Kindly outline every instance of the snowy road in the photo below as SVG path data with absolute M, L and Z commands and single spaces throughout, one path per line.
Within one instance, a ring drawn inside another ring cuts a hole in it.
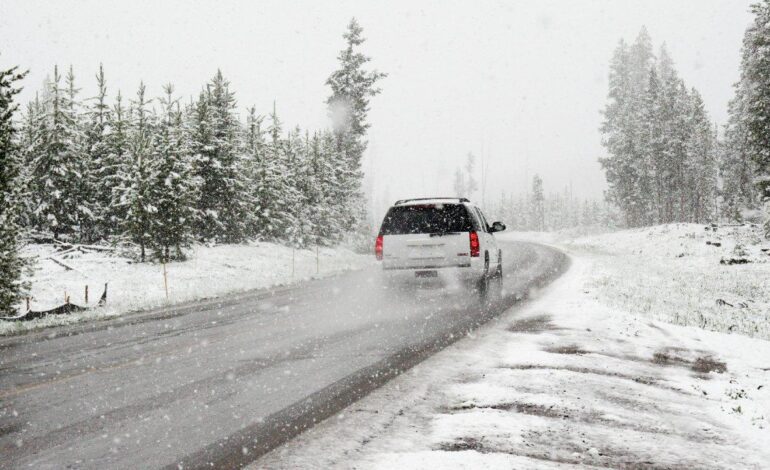
M 204 467 L 229 468 L 241 466 L 357 399 L 506 308 L 538 284 L 548 282 L 567 266 L 566 258 L 553 249 L 522 243 L 504 244 L 506 298 L 488 312 L 482 312 L 460 292 L 429 288 L 395 295 L 379 287 L 377 270 L 355 272 L 282 290 L 253 292 L 228 299 L 201 302 L 165 311 L 133 315 L 109 321 L 48 330 L 0 340 L 0 468 L 115 468 Z

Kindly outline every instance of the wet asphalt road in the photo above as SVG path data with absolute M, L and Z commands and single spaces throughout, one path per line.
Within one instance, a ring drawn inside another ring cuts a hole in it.
M 383 288 L 380 270 L 373 268 L 275 290 L 260 290 L 225 299 L 197 302 L 175 308 L 129 315 L 119 319 L 45 330 L 20 336 L 0 339 L 0 468 L 237 468 L 247 464 L 317 422 L 333 414 L 516 303 L 533 288 L 551 281 L 567 268 L 568 258 L 555 250 L 537 245 L 504 242 L 504 297 L 486 309 L 464 290 L 433 286 L 403 289 Z

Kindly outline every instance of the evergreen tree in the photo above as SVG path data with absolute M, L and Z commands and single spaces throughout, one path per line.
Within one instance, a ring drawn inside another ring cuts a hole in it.
M 250 208 L 244 198 L 245 191 L 244 158 L 240 151 L 241 147 L 239 140 L 241 133 L 240 124 L 235 113 L 235 95 L 219 70 L 200 97 L 196 108 L 192 148 L 193 148 L 195 175 L 202 181 L 197 208 L 199 215 L 196 232 L 202 239 L 214 240 L 229 243 L 242 242 L 248 232 Z
M 604 119 L 601 129 L 603 136 L 603 144 L 609 153 L 608 157 L 599 160 L 605 171 L 608 185 L 608 196 L 611 201 L 619 206 L 626 216 L 626 225 L 633 226 L 640 224 L 634 209 L 635 193 L 634 183 L 635 179 L 633 162 L 634 156 L 634 138 L 629 108 L 633 108 L 631 82 L 631 73 L 629 49 L 625 41 L 621 40 L 615 51 L 610 65 L 609 86 L 609 101 L 604 111 Z
M 111 190 L 103 184 L 108 174 L 112 168 L 109 156 L 110 155 L 109 136 L 110 108 L 106 100 L 107 90 L 103 67 L 101 63 L 96 77 L 97 83 L 97 93 L 87 111 L 87 127 L 85 137 L 86 141 L 87 165 L 87 183 L 84 188 L 88 192 L 84 195 L 91 205 L 94 213 L 92 231 L 87 235 L 90 241 L 102 238 L 109 234 L 110 225 L 105 219 L 111 200 Z
M 42 136 L 40 132 L 42 121 L 44 117 L 44 109 L 37 94 L 35 100 L 28 103 L 21 124 L 21 133 L 19 141 L 19 148 L 21 165 L 19 179 L 19 202 L 21 206 L 19 217 L 19 222 L 22 227 L 31 228 L 36 227 L 35 208 L 35 196 L 34 187 L 31 183 L 35 159 L 41 152 Z
M 250 238 L 257 238 L 263 235 L 260 224 L 259 208 L 261 181 L 266 150 L 265 133 L 262 127 L 263 116 L 257 116 L 255 106 L 247 109 L 247 117 L 242 139 L 244 159 L 244 173 L 247 181 L 246 190 L 247 203 L 251 208 L 249 222 L 245 234 Z
M 347 46 L 338 54 L 339 68 L 330 75 L 326 82 L 332 92 L 326 101 L 332 118 L 338 156 L 344 160 L 338 175 L 342 200 L 346 207 L 345 214 L 359 213 L 362 206 L 360 188 L 363 176 L 361 170 L 361 161 L 367 145 L 366 134 L 370 125 L 367 120 L 371 97 L 376 96 L 381 90 L 376 85 L 386 74 L 364 68 L 371 59 L 358 50 L 364 42 L 363 30 L 354 17 L 350 22 L 346 32 L 343 36 Z M 348 218 L 343 222 L 348 229 L 358 224 L 354 218 Z
M 543 187 L 543 180 L 537 175 L 533 176 L 532 193 L 530 199 L 530 213 L 531 221 L 530 228 L 536 231 L 545 231 L 545 199 Z
M 131 103 L 131 124 L 128 132 L 127 145 L 127 152 L 129 164 L 128 170 L 127 185 L 119 189 L 122 193 L 120 197 L 121 209 L 125 211 L 126 217 L 123 223 L 124 232 L 130 240 L 138 245 L 140 250 L 140 259 L 143 263 L 146 259 L 146 251 L 151 242 L 152 215 L 157 210 L 152 199 L 151 189 L 154 178 L 151 172 L 153 168 L 150 160 L 152 155 L 152 139 L 154 120 L 148 108 L 148 102 L 145 96 L 145 85 L 141 82 L 136 97 Z
M 164 87 L 165 96 L 160 100 L 162 109 L 160 118 L 153 131 L 153 137 L 149 193 L 154 209 L 151 213 L 151 242 L 158 259 L 164 263 L 174 259 L 184 259 L 183 248 L 188 247 L 192 240 L 192 227 L 194 212 L 195 181 L 192 176 L 192 169 L 188 146 L 186 145 L 182 114 L 178 100 L 173 97 L 173 86 L 169 84 Z
M 746 106 L 747 88 L 749 84 L 745 82 L 739 82 L 736 86 L 736 93 L 729 105 L 729 118 L 724 130 L 724 141 L 720 147 L 720 175 L 722 179 L 721 201 L 722 199 L 721 215 L 730 220 L 742 222 L 744 209 L 753 210 L 757 208 L 757 192 L 753 182 L 753 177 L 756 172 L 754 162 L 749 151 L 747 127 L 745 117 L 747 113 Z
M 110 113 L 106 116 L 108 122 L 106 128 L 108 132 L 104 137 L 107 148 L 96 174 L 99 189 L 97 200 L 99 211 L 100 233 L 106 237 L 119 236 L 123 234 L 124 222 L 127 217 L 129 204 L 127 199 L 131 182 L 131 172 L 133 167 L 129 151 L 130 113 L 123 105 L 121 92 L 118 92 Z
M 21 150 L 18 146 L 18 137 L 14 119 L 18 106 L 13 99 L 21 90 L 14 84 L 25 77 L 26 72 L 20 72 L 16 66 L 9 69 L 0 70 L 0 313 L 7 315 L 15 315 L 15 307 L 28 287 L 23 278 L 26 262 L 20 254 L 22 228 L 19 223 L 21 206 L 20 195 L 20 168 Z
M 770 56 L 767 52 L 767 46 L 770 42 L 770 1 L 764 0 L 751 6 L 754 20 L 745 33 L 743 41 L 740 80 L 736 87 L 736 103 L 730 107 L 732 131 L 741 135 L 728 136 L 728 141 L 736 147 L 729 150 L 734 160 L 733 165 L 735 182 L 740 187 L 745 167 L 746 156 L 751 160 L 753 183 L 756 188 L 756 198 L 761 202 L 770 201 L 770 126 L 766 123 L 770 122 Z M 766 233 L 770 237 L 770 207 L 766 219 Z M 738 141 L 732 140 L 737 137 Z
M 38 128 L 40 143 L 35 154 L 32 158 L 32 172 L 30 181 L 33 187 L 33 205 L 37 229 L 51 231 L 55 239 L 59 239 L 61 235 L 77 233 L 81 215 L 85 212 L 79 206 L 80 200 L 79 196 L 81 172 L 83 157 L 80 144 L 81 135 L 79 129 L 78 117 L 74 114 L 75 106 L 71 99 L 73 93 L 61 88 L 61 75 L 55 66 L 53 79 L 49 82 L 44 112 L 40 117 Z
M 663 44 L 657 60 L 652 53 L 650 38 L 643 28 L 633 46 L 629 47 L 622 41 L 616 50 L 610 65 L 609 101 L 605 109 L 602 127 L 603 143 L 609 155 L 599 161 L 605 170 L 609 188 L 607 192 L 608 199 L 620 209 L 627 226 L 638 226 L 679 221 L 703 221 L 712 219 L 716 187 L 716 144 L 702 100 L 696 90 L 688 91 L 676 72 L 673 61 Z M 569 212 L 574 216 L 579 210 L 575 208 Z
M 717 188 L 717 172 L 716 139 L 703 101 L 697 90 L 692 89 L 690 95 L 691 103 L 688 127 L 689 135 L 686 151 L 687 155 L 686 176 L 686 188 L 688 192 L 688 204 L 687 211 L 691 222 L 702 223 L 714 220 L 714 204 Z

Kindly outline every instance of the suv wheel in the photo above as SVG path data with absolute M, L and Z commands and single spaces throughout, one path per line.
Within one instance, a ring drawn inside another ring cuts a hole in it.
M 477 282 L 477 289 L 480 301 L 484 304 L 487 302 L 489 296 L 490 286 L 490 264 L 489 255 L 486 251 L 484 262 L 484 269 L 481 278 Z

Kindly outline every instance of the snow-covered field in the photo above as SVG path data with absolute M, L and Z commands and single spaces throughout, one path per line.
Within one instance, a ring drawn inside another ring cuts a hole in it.
M 85 305 L 85 285 L 89 287 L 89 306 L 95 305 L 104 290 L 104 284 L 108 282 L 108 298 L 106 306 L 82 313 L 52 316 L 26 322 L 0 321 L 0 334 L 11 334 L 32 329 L 115 316 L 131 311 L 163 306 L 203 298 L 220 296 L 247 290 L 287 284 L 297 281 L 363 267 L 373 263 L 373 257 L 357 254 L 345 248 L 320 248 L 317 259 L 315 250 L 295 250 L 278 244 L 261 242 L 245 245 L 196 246 L 190 250 L 188 261 L 169 263 L 166 267 L 168 294 L 167 301 L 162 265 L 153 263 L 133 263 L 127 259 L 100 252 L 74 252 L 64 256 L 53 256 L 74 269 L 68 270 L 49 259 L 56 252 L 51 245 L 32 245 L 26 248 L 27 254 L 37 257 L 32 283 L 31 309 L 44 310 L 63 304 L 66 295 L 73 304 Z
M 729 302 L 753 300 L 752 312 L 762 312 L 760 305 L 767 305 L 766 267 L 758 243 L 747 248 L 756 262 L 746 265 L 720 266 L 719 259 L 732 254 L 735 240 L 748 232 L 732 237 L 719 230 L 722 247 L 704 244 L 711 236 L 695 225 L 666 227 L 571 239 L 550 240 L 569 249 L 574 264 L 566 275 L 526 305 L 512 311 L 416 367 L 337 415 L 264 457 L 253 468 L 596 468 L 767 468 L 770 455 L 770 342 L 740 334 L 708 331 L 700 327 L 675 325 L 669 321 L 691 322 L 702 314 L 714 321 L 701 326 L 717 330 L 738 314 L 730 311 L 724 322 L 716 317 L 726 306 L 701 311 L 715 296 Z M 763 331 L 754 314 L 740 325 L 756 325 L 755 334 Z M 634 274 L 632 280 L 607 279 L 622 273 Z M 753 283 L 752 291 L 741 290 L 744 281 Z M 686 273 L 691 279 L 676 279 Z M 764 279 L 752 279 L 763 272 Z
M 591 285 L 604 302 L 634 314 L 681 325 L 696 326 L 715 331 L 740 333 L 770 340 L 770 242 L 763 239 L 760 226 L 721 226 L 717 228 L 693 224 L 672 224 L 654 227 L 587 236 L 570 233 L 544 234 L 512 234 L 518 238 L 546 240 L 570 253 L 589 257 L 595 262 Z

